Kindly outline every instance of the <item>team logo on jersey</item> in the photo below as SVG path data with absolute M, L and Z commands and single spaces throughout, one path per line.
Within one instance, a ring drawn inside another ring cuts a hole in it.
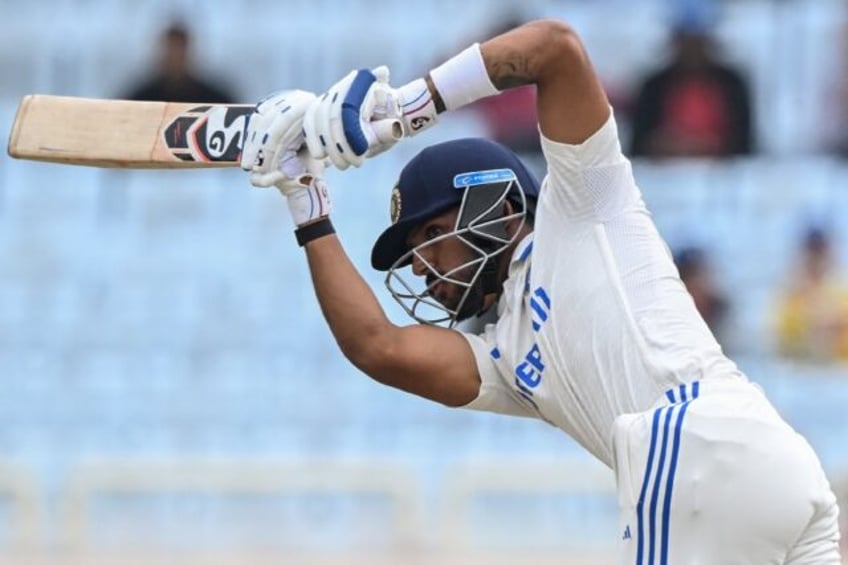
M 394 224 L 398 221 L 401 213 L 402 205 L 401 193 L 397 185 L 392 191 L 390 202 L 390 213 L 391 223 Z
M 546 366 L 538 343 L 534 342 L 526 353 L 521 362 L 516 365 L 514 369 L 516 392 L 538 410 L 538 406 L 534 400 L 534 390 L 542 383 Z M 539 286 L 534 291 L 530 299 L 531 321 L 534 332 L 539 332 L 550 317 L 551 303 L 549 296 L 543 287 Z
M 224 105 L 195 107 L 173 119 L 164 132 L 164 142 L 175 157 L 184 161 L 221 162 L 235 162 L 239 160 L 242 147 L 242 142 L 248 119 L 254 108 L 252 105 L 223 106 Z

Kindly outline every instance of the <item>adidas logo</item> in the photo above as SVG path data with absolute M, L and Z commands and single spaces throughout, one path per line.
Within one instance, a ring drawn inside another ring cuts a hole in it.
M 623 540 L 627 540 L 631 539 L 631 533 L 629 525 L 627 525 L 624 531 L 623 537 L 622 538 Z

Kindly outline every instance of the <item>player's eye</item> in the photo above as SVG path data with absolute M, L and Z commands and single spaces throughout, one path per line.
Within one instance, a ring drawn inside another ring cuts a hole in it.
M 426 228 L 425 233 L 425 237 L 427 240 L 431 240 L 443 234 L 442 230 L 439 226 L 435 225 L 431 225 Z

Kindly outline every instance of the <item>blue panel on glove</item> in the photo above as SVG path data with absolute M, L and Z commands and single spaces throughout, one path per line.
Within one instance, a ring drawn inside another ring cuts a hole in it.
M 355 154 L 360 156 L 366 153 L 369 148 L 369 143 L 363 131 L 360 121 L 361 107 L 372 85 L 376 80 L 375 76 L 369 69 L 359 69 L 344 99 L 341 110 L 343 130 L 348 143 Z

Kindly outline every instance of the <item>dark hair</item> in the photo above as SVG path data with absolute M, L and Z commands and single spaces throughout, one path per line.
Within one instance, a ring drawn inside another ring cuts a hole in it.
M 175 20 L 168 25 L 163 32 L 162 37 L 169 42 L 172 41 L 181 42 L 185 44 L 189 43 L 191 38 L 191 34 L 187 25 L 182 20 Z
M 818 226 L 812 226 L 805 232 L 803 240 L 803 246 L 807 251 L 816 252 L 821 252 L 826 250 L 829 246 L 830 238 L 826 230 Z
M 679 274 L 681 279 L 686 279 L 697 272 L 699 268 L 703 267 L 706 256 L 703 250 L 697 247 L 684 247 L 673 254 L 673 260 L 678 269 Z

